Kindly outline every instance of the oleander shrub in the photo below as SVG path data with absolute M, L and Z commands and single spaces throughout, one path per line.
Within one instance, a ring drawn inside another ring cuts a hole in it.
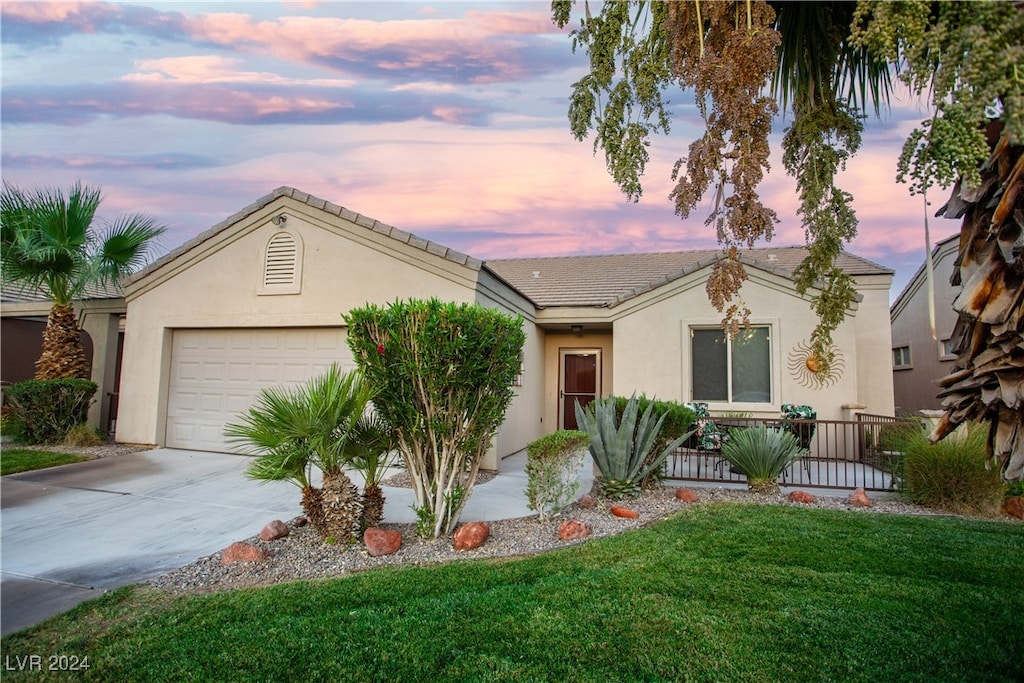
M 965 423 L 939 443 L 931 444 L 923 430 L 904 430 L 899 447 L 904 453 L 904 493 L 911 501 L 925 506 L 958 514 L 997 516 L 1006 489 L 999 468 L 988 468 L 986 445 L 989 426 L 979 423 Z
M 749 489 L 761 492 L 775 492 L 779 491 L 778 478 L 791 464 L 806 455 L 807 450 L 800 447 L 798 439 L 794 434 L 783 429 L 767 428 L 763 423 L 752 427 L 733 430 L 729 439 L 722 444 L 722 456 L 729 464 L 734 473 L 746 475 Z
M 692 432 L 684 433 L 666 444 L 658 441 L 658 436 L 668 417 L 668 412 L 656 418 L 654 402 L 649 402 L 641 414 L 639 409 L 640 401 L 634 394 L 627 402 L 620 415 L 616 412 L 616 398 L 597 399 L 583 409 L 577 402 L 575 409 L 577 423 L 590 439 L 590 453 L 600 473 L 600 491 L 603 496 L 613 500 L 638 496 L 644 480 L 663 466 L 666 458 L 688 438 Z
M 82 379 L 52 379 L 48 380 L 29 380 L 11 385 L 5 391 L 5 398 L 13 418 L 24 427 L 22 441 L 32 444 L 61 443 L 71 429 L 80 424 L 86 422 L 88 411 L 98 387 L 94 382 Z
M 413 486 L 418 535 L 434 538 L 453 532 L 477 478 L 481 464 L 500 426 L 514 394 L 513 384 L 520 371 L 525 336 L 521 319 L 477 304 L 443 302 L 432 299 L 400 301 L 385 307 L 370 304 L 344 315 L 348 330 L 347 343 L 366 378 L 376 392 L 375 407 L 393 431 Z
M 570 430 L 560 430 L 544 436 L 528 445 L 526 471 L 528 484 L 525 492 L 529 508 L 537 512 L 539 520 L 544 521 L 552 514 L 556 514 L 573 500 L 579 488 L 579 473 L 590 439 L 585 432 Z

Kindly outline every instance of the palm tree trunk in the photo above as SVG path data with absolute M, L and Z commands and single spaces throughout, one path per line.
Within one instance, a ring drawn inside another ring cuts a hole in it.
M 939 381 L 941 399 L 945 413 L 930 438 L 933 442 L 939 440 L 966 420 L 988 421 L 990 428 L 988 446 L 989 455 L 1007 480 L 1024 479 L 1024 404 L 1021 400 L 1021 388 L 1024 384 L 1024 256 L 1020 252 L 1024 214 L 1024 146 L 1010 144 L 1004 132 L 982 170 L 982 183 L 978 190 L 972 191 L 957 185 L 951 198 L 938 214 L 951 218 L 963 217 L 960 239 L 960 250 L 951 284 L 962 286 L 953 306 L 959 315 L 952 337 L 958 355 L 951 373 Z
M 37 360 L 35 378 L 39 380 L 73 378 L 89 379 L 90 363 L 86 357 L 76 316 L 73 306 L 68 304 L 54 304 L 48 317 L 47 325 L 44 331 L 41 357 Z
M 368 485 L 364 488 L 363 495 L 363 503 L 361 527 L 364 530 L 368 528 L 375 527 L 379 525 L 383 517 L 383 510 L 385 499 L 381 487 L 376 485 Z
M 359 533 L 362 514 L 362 501 L 357 488 L 343 471 L 339 470 L 323 473 L 322 504 L 325 537 L 330 538 L 339 543 L 347 543 L 356 540 Z

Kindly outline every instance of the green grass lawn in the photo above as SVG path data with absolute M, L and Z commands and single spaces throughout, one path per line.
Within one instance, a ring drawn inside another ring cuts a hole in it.
M 3 449 L 0 453 L 0 475 L 5 475 L 28 471 L 89 460 L 89 458 L 84 456 L 27 449 Z
M 295 583 L 194 597 L 173 597 L 139 586 L 124 588 L 2 641 L 4 662 L 34 654 L 88 657 L 90 678 L 113 681 L 196 680 L 239 681 L 663 681 L 1011 681 L 1024 679 L 1024 525 L 948 518 L 920 518 L 785 507 L 729 504 L 691 507 L 650 528 L 520 560 L 469 561 L 436 567 L 376 570 L 336 580 Z

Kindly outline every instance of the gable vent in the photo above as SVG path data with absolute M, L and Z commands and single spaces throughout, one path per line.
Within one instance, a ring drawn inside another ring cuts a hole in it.
M 273 237 L 267 247 L 264 274 L 264 285 L 267 286 L 292 284 L 295 279 L 295 273 L 297 250 L 295 240 L 290 234 L 282 233 Z
M 267 243 L 264 260 L 263 277 L 260 289 L 260 294 L 294 294 L 300 292 L 302 256 L 302 245 L 295 235 L 289 232 L 277 232 Z

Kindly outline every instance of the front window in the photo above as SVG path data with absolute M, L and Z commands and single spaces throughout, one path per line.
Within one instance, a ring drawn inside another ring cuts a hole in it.
M 741 331 L 730 341 L 722 329 L 691 329 L 692 401 L 714 401 L 736 403 L 771 403 L 770 327 L 756 326 Z
M 892 348 L 893 356 L 893 365 L 894 369 L 908 368 L 912 367 L 910 350 L 910 346 L 901 346 Z

